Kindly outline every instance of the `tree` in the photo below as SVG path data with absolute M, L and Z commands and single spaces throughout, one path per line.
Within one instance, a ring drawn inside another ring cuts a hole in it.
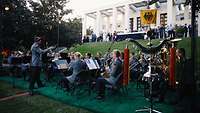
M 32 18 L 33 24 L 35 27 L 34 31 L 38 36 L 38 34 L 42 34 L 47 35 L 45 34 L 52 30 L 51 29 L 57 26 L 58 22 L 62 20 L 63 15 L 67 15 L 67 14 L 71 13 L 71 10 L 67 9 L 64 10 L 64 8 L 68 1 L 66 0 L 40 0 L 40 2 L 34 2 L 31 0 L 27 1 L 30 3 L 30 7 L 32 10 Z M 59 10 L 61 11 L 60 13 L 58 12 Z
M 69 1 L 63 0 L 40 0 L 40 2 L 34 2 L 31 0 L 0 0 L 0 38 L 1 48 L 8 48 L 12 50 L 21 48 L 30 49 L 30 46 L 33 42 L 33 37 L 36 36 L 43 36 L 47 38 L 47 40 L 50 44 L 54 44 L 57 40 L 58 27 L 58 23 L 60 22 L 59 27 L 60 25 L 60 31 L 59 29 L 60 37 L 60 41 L 62 46 L 70 46 L 74 43 L 78 43 L 80 34 L 81 32 L 81 23 L 80 19 L 71 19 L 67 22 L 63 21 L 62 19 L 63 15 L 66 15 L 72 12 L 71 11 L 70 9 L 66 9 L 64 8 L 66 4 Z M 9 6 L 9 10 L 5 11 L 5 7 Z M 60 13 L 58 13 L 58 10 L 60 10 Z
M 30 44 L 26 41 L 27 39 L 28 38 L 24 38 L 29 36 L 31 32 L 29 27 L 26 25 L 30 25 L 31 20 L 30 17 L 31 17 L 30 12 L 31 11 L 27 10 L 26 3 L 26 1 L 20 0 L 14 0 L 16 1 L 10 0 L 1 0 L 0 3 L 0 36 L 1 48 L 5 48 L 4 47 L 11 49 L 16 49 L 20 47 L 18 46 L 25 44 L 23 43 Z M 8 10 L 4 10 L 7 6 Z
M 59 32 L 60 36 L 59 37 L 60 42 L 59 45 L 62 46 L 70 46 L 74 43 L 80 42 L 79 41 L 79 39 L 81 31 L 81 20 L 76 18 L 74 19 L 69 19 L 68 22 L 62 21 L 62 17 L 72 12 L 72 10 L 63 8 L 65 7 L 65 5 L 70 1 L 64 0 L 40 0 L 40 3 L 36 3 L 31 0 L 29 2 L 33 11 L 34 16 L 33 17 L 34 24 L 36 28 L 34 32 L 37 34 L 44 35 L 47 39 L 50 44 L 55 44 L 55 42 L 57 42 L 58 35 L 57 37 L 58 32 Z M 58 27 L 59 27 L 59 31 L 58 31 Z M 60 9 L 60 13 L 59 11 Z

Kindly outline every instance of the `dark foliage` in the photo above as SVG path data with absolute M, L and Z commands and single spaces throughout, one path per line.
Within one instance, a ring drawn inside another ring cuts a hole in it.
M 67 22 L 63 21 L 62 22 L 62 17 L 72 12 L 72 10 L 64 8 L 68 1 L 66 0 L 40 0 L 40 2 L 34 2 L 31 0 L 0 0 L 0 49 L 4 48 L 8 48 L 12 50 L 20 49 L 24 50 L 28 50 L 33 42 L 33 37 L 36 36 L 41 36 L 45 37 L 49 44 L 56 44 L 58 35 L 58 25 L 59 23 L 60 44 L 58 45 L 63 46 L 70 46 L 74 43 L 80 42 L 79 41 L 81 30 L 81 20 L 79 19 L 72 19 Z M 9 7 L 9 10 L 5 10 L 6 7 Z M 60 10 L 60 13 L 58 13 L 58 10 Z

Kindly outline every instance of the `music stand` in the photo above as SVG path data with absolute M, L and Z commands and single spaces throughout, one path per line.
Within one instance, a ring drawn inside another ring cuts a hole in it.
M 21 57 L 12 57 L 11 60 L 12 69 L 11 67 L 12 79 L 12 83 L 14 89 L 15 87 L 15 76 L 16 72 L 14 71 L 17 69 L 18 65 L 20 65 L 22 61 Z M 15 73 L 15 74 L 14 74 L 14 73 Z
M 91 70 L 96 70 L 100 68 L 99 64 L 98 64 L 97 60 L 89 59 L 85 59 L 86 64 L 90 71 Z
M 53 65 L 53 70 L 56 70 L 58 71 L 59 75 L 62 74 L 61 76 L 63 76 L 65 75 L 65 71 L 69 68 L 69 63 L 68 65 L 67 60 L 63 60 L 55 59 L 57 60 L 52 60 L 52 61 L 55 65 L 54 67 Z M 52 79 L 53 83 L 54 82 L 57 81 Z M 55 71 L 52 72 L 54 73 Z M 59 77 L 60 77 L 60 76 L 59 76 Z
M 68 69 L 68 65 L 67 60 L 56 60 L 54 61 L 58 69 L 59 70 L 63 70 Z

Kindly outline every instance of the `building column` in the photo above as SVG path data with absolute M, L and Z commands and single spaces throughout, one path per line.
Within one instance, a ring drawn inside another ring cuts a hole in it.
M 97 11 L 96 25 L 96 32 L 95 32 L 97 36 L 98 37 L 99 37 L 102 29 L 102 16 L 100 11 Z
M 167 24 L 170 25 L 170 24 L 174 25 L 173 22 L 173 20 L 174 22 L 173 17 L 175 13 L 172 12 L 174 12 L 173 8 L 174 10 L 173 5 L 173 0 L 167 0 Z
M 125 15 L 124 22 L 124 32 L 130 32 L 130 19 L 129 21 L 130 15 L 130 8 L 129 4 L 126 4 L 125 7 L 125 13 L 124 17 Z
M 185 24 L 190 24 L 188 23 L 187 23 L 189 19 L 189 5 L 186 5 L 184 11 L 184 18 Z
M 110 28 L 109 29 L 110 25 L 110 17 L 108 15 L 106 18 L 106 33 L 108 33 Z
M 115 33 L 113 32 L 117 30 L 117 8 L 115 6 L 113 9 L 113 13 L 112 17 L 113 15 L 112 19 L 113 17 L 112 24 L 112 32 Z
M 162 11 L 158 10 L 157 11 L 157 15 L 156 26 L 161 26 L 160 23 L 160 15 L 161 13 L 160 12 Z
M 85 13 L 82 19 L 82 40 L 86 34 L 86 28 L 87 30 L 86 26 L 87 20 L 87 15 Z
M 138 30 L 139 32 L 139 29 L 137 29 L 137 18 L 140 17 L 140 12 L 138 11 L 137 10 L 134 14 L 133 19 L 134 17 L 134 30 Z

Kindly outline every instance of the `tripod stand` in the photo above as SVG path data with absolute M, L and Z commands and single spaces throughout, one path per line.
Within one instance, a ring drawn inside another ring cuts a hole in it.
M 150 66 L 149 73 L 147 72 L 149 75 L 149 82 L 148 80 L 149 84 L 150 88 L 149 86 L 150 96 L 150 107 L 146 107 L 143 109 L 139 109 L 134 112 L 143 112 L 156 113 L 163 113 L 157 110 L 153 109 L 153 97 L 152 99 L 153 91 L 153 84 L 152 86 L 153 83 L 152 76 L 155 76 L 157 74 L 152 74 L 151 71 L 151 63 L 149 63 L 149 68 Z

